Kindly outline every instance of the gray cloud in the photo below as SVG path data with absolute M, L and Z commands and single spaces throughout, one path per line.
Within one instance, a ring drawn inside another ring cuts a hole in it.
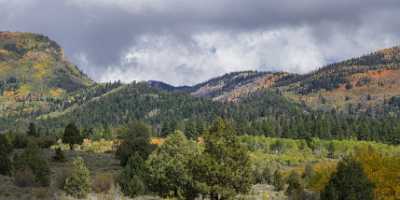
M 370 52 L 376 49 L 398 45 L 400 38 L 400 2 L 396 0 L 339 0 L 335 1 L 307 0 L 292 1 L 288 0 L 208 0 L 198 1 L 176 0 L 46 0 L 0 0 L 0 30 L 37 32 L 47 35 L 58 42 L 65 48 L 67 55 L 96 81 L 121 80 L 125 81 L 154 79 L 176 84 L 192 84 L 229 71 L 253 69 L 264 70 L 281 70 L 299 73 L 304 73 L 330 62 Z

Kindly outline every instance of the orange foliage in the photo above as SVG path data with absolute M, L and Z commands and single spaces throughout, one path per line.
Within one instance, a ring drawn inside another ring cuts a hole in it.
M 165 139 L 161 138 L 152 138 L 150 142 L 151 144 L 159 146 L 160 145 L 164 143 Z
M 3 94 L 4 96 L 8 97 L 12 97 L 16 94 L 15 93 L 14 91 L 4 91 Z

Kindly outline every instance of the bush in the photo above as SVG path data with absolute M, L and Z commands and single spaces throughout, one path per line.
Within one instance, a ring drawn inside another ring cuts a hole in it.
M 283 176 L 279 169 L 275 171 L 273 177 L 273 186 L 274 186 L 276 191 L 282 191 L 284 188 L 285 184 Z
M 42 157 L 40 150 L 36 144 L 31 143 L 28 146 L 21 155 L 19 155 L 15 156 L 14 161 L 15 171 L 30 169 L 33 173 L 36 185 L 43 186 L 48 186 L 50 183 L 50 169 L 48 163 L 46 159 Z
M 22 187 L 31 187 L 35 185 L 35 176 L 30 168 L 22 168 L 24 169 L 19 169 L 15 171 L 14 177 L 14 181 L 17 186 Z
M 80 156 L 73 161 L 71 174 L 65 179 L 64 190 L 67 194 L 77 198 L 85 198 L 90 191 L 90 172 L 86 166 L 83 159 Z
M 13 151 L 13 147 L 10 141 L 6 136 L 7 135 L 0 134 L 0 153 L 8 154 L 12 152 Z
M 12 164 L 11 160 L 7 154 L 3 153 L 0 152 L 0 174 L 3 175 L 11 175 L 12 169 Z
M 13 149 L 11 144 L 8 138 L 4 135 L 0 135 L 0 174 L 5 175 L 10 175 L 12 170 L 12 163 L 9 155 L 12 153 Z
M 33 140 L 37 143 L 40 148 L 46 148 L 46 149 L 51 147 L 52 146 L 57 143 L 57 141 L 56 137 L 52 136 L 40 136 L 42 137 L 32 138 L 32 140 Z
M 70 176 L 71 172 L 70 169 L 63 169 L 60 173 L 56 174 L 55 180 L 55 184 L 56 188 L 63 190 L 64 189 L 65 181 L 66 183 L 66 178 Z
M 305 195 L 304 194 L 304 186 L 300 176 L 297 172 L 293 171 L 292 171 L 288 178 L 287 183 L 288 181 L 288 189 L 287 187 L 286 193 L 288 196 L 290 200 L 303 200 Z
M 194 183 L 193 177 L 190 168 L 191 170 L 189 163 L 200 155 L 200 151 L 195 142 L 189 141 L 181 131 L 175 131 L 175 133 L 169 134 L 162 145 L 157 148 L 149 157 L 146 162 L 146 168 L 147 166 L 149 188 L 153 191 L 157 193 L 162 197 L 175 197 L 178 199 L 193 199 L 197 196 L 197 192 Z
M 16 134 L 14 138 L 13 139 L 13 144 L 14 148 L 18 148 L 20 149 L 22 148 L 26 148 L 28 144 L 28 139 L 26 135 L 22 134 Z
M 122 141 L 120 145 L 117 150 L 116 155 L 119 159 L 122 166 L 126 165 L 129 158 L 135 154 L 137 154 L 144 160 L 146 160 L 150 153 L 154 150 L 154 145 L 150 144 L 151 129 L 145 124 L 141 122 L 134 122 L 129 124 L 124 128 L 120 134 L 122 137 Z
M 145 171 L 143 159 L 137 154 L 134 154 L 131 158 L 130 157 L 126 166 L 125 166 L 120 175 L 118 179 L 118 182 L 121 188 L 121 191 L 126 195 L 132 198 L 145 193 L 146 188 L 143 179 Z
M 65 157 L 64 153 L 61 148 L 59 148 L 59 147 L 55 149 L 55 155 L 53 156 L 53 160 L 59 162 L 64 162 L 66 161 L 66 157 Z
M 261 175 L 262 179 L 262 183 L 270 184 L 272 183 L 273 175 L 270 168 L 269 167 L 265 167 L 263 170 Z
M 110 174 L 99 174 L 94 177 L 92 185 L 92 190 L 97 193 L 107 193 L 111 190 L 113 183 L 113 176 Z

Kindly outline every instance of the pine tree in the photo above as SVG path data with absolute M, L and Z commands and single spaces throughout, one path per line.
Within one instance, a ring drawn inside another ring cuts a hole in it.
M 65 179 L 64 188 L 65 192 L 70 195 L 77 198 L 85 198 L 90 191 L 90 186 L 91 182 L 90 177 L 90 172 L 88 168 L 86 166 L 83 159 L 80 156 L 73 161 L 72 166 L 72 171 L 70 175 Z
M 250 158 L 247 149 L 240 143 L 232 126 L 222 119 L 218 119 L 206 134 L 204 134 L 204 152 L 193 160 L 191 169 L 193 170 L 195 184 L 202 193 L 208 194 L 212 200 L 219 199 L 230 199 L 238 193 L 244 193 L 248 192 L 253 182 L 251 174 Z
M 35 181 L 36 184 L 42 186 L 48 186 L 50 183 L 50 168 L 47 160 L 44 158 L 40 148 L 34 143 L 30 142 L 32 143 L 29 143 L 26 149 L 20 155 L 16 155 L 14 158 L 14 166 L 16 171 L 23 171 L 27 169 L 31 170 L 33 173 Z
M 154 145 L 150 144 L 151 129 L 147 125 L 142 122 L 132 122 L 125 127 L 120 134 L 122 140 L 120 145 L 117 150 L 116 155 L 119 159 L 122 166 L 125 166 L 127 162 L 130 157 L 137 153 L 145 161 L 149 155 L 154 149 Z
M 290 200 L 303 200 L 304 198 L 304 186 L 301 179 L 300 175 L 297 172 L 293 171 L 292 171 L 288 178 L 287 182 L 288 184 L 288 189 L 287 187 L 286 194 L 288 195 L 289 199 Z
M 6 136 L 2 134 L 0 134 L 0 174 L 5 175 L 11 175 L 12 167 L 12 163 L 10 158 L 10 154 L 11 154 L 13 150 L 12 146 L 10 142 Z
M 69 144 L 71 150 L 73 150 L 73 146 L 76 144 L 80 144 L 83 142 L 83 138 L 79 130 L 74 123 L 71 123 L 67 125 L 64 131 L 64 133 L 62 139 L 63 142 Z
M 328 200 L 373 200 L 374 196 L 373 189 L 374 191 L 374 186 L 368 178 L 364 172 L 361 163 L 352 158 L 345 158 L 344 160 L 340 161 L 337 167 L 337 171 L 331 178 L 328 184 L 325 188 L 321 194 L 321 199 Z
M 274 186 L 276 191 L 282 191 L 284 188 L 285 184 L 283 176 L 280 170 L 278 169 L 274 172 L 273 179 L 273 184 Z
M 128 160 L 119 177 L 118 182 L 121 188 L 121 191 L 126 195 L 133 198 L 144 193 L 146 190 L 146 186 L 144 181 L 146 176 L 147 176 L 146 173 L 143 159 L 142 158 L 138 153 L 134 153 Z
M 29 123 L 27 134 L 28 135 L 34 137 L 38 137 L 39 135 L 37 131 L 36 127 L 34 123 Z
M 146 162 L 148 167 L 150 188 L 161 196 L 166 197 L 172 196 L 181 199 L 194 199 L 199 194 L 195 187 L 192 172 L 191 174 L 189 163 L 198 156 L 199 156 L 200 152 L 195 143 L 188 140 L 182 132 L 176 131 L 175 133 L 168 135 L 164 143 L 151 154 Z

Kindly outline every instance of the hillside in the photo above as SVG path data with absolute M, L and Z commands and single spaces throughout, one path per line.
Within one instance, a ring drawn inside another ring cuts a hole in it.
M 0 111 L 0 130 L 17 129 L 16 132 L 24 132 L 29 121 L 36 121 L 49 130 L 62 130 L 68 122 L 74 121 L 83 128 L 97 127 L 101 129 L 114 128 L 133 120 L 140 119 L 150 124 L 160 133 L 167 133 L 173 127 L 183 129 L 195 122 L 205 127 L 219 115 L 238 123 L 236 128 L 244 132 L 254 134 L 266 134 L 287 137 L 301 137 L 316 136 L 324 138 L 337 137 L 350 137 L 369 138 L 385 141 L 394 141 L 392 137 L 396 132 L 395 122 L 400 112 L 400 90 L 397 86 L 400 82 L 399 56 L 400 48 L 396 47 L 383 50 L 364 56 L 329 65 L 309 74 L 301 75 L 282 72 L 262 72 L 252 71 L 234 72 L 217 77 L 196 85 L 177 87 L 158 81 L 152 81 L 128 84 L 114 83 L 95 83 L 64 58 L 61 48 L 54 42 L 43 36 L 27 33 L 1 33 L 1 68 L 2 91 Z M 365 129 L 373 129 L 378 134 L 370 135 L 371 131 L 359 133 Z M 389 125 L 383 122 L 394 123 Z
M 324 67 L 314 72 L 304 75 L 298 77 L 282 87 L 287 92 L 286 95 L 293 98 L 294 100 L 303 102 L 311 107 L 316 108 L 326 107 L 335 108 L 339 110 L 349 109 L 349 107 L 353 106 L 365 111 L 372 107 L 381 106 L 393 97 L 400 95 L 400 87 L 397 86 L 400 84 L 400 47 L 394 47 L 392 48 L 384 49 L 367 55 L 332 64 Z
M 303 75 L 280 72 L 275 73 L 251 71 L 234 72 L 217 77 L 196 85 L 182 89 L 168 85 L 152 84 L 153 86 L 166 91 L 177 91 L 189 93 L 193 96 L 210 98 L 215 101 L 224 102 L 239 102 L 240 100 L 249 96 L 253 93 L 264 89 L 277 90 L 283 95 L 299 103 L 304 104 L 311 108 L 327 110 L 334 109 L 341 111 L 349 111 L 349 109 L 357 109 L 357 111 L 364 112 L 371 109 L 380 109 L 393 98 L 400 95 L 400 87 L 396 87 L 400 84 L 400 47 L 392 47 L 394 48 L 383 49 L 370 54 L 336 63 L 325 66 L 313 72 Z
M 29 33 L 4 32 L 0 32 L 0 101 L 1 105 L 0 110 L 0 117 L 11 116 L 20 116 L 29 115 L 38 112 L 46 112 L 49 108 L 49 101 L 67 96 L 70 93 L 87 87 L 95 83 L 84 74 L 74 65 L 65 59 L 62 48 L 55 42 L 45 36 Z

